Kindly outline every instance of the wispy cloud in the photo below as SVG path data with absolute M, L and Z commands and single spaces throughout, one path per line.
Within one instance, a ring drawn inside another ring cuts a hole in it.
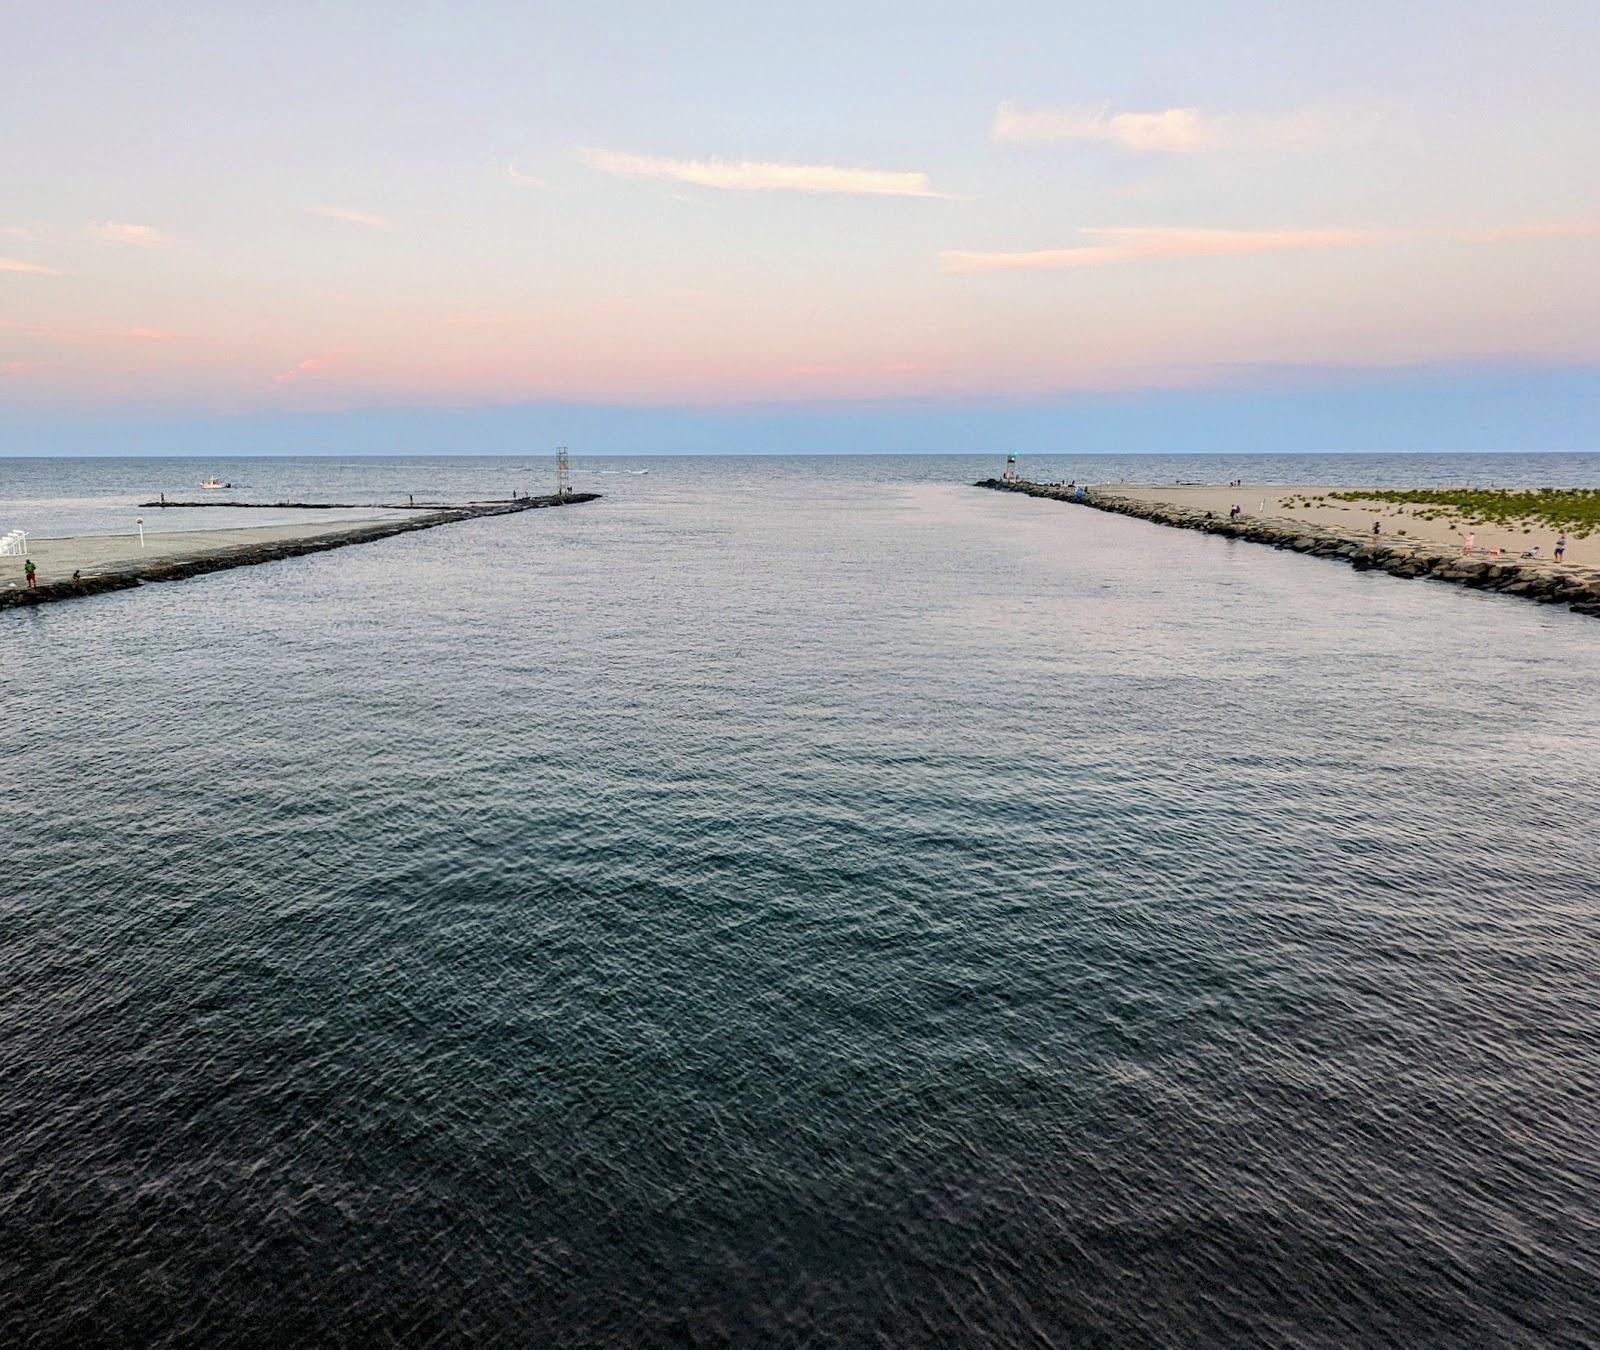
M 991 139 L 997 142 L 1043 143 L 1070 141 L 1107 141 L 1134 153 L 1192 153 L 1214 149 L 1222 144 L 1225 119 L 1208 117 L 1196 108 L 1173 108 L 1155 112 L 1111 112 L 1107 106 L 1025 109 L 1006 103 L 998 107 L 991 128 Z
M 505 169 L 505 176 L 517 186 L 540 189 L 548 188 L 548 184 L 541 178 L 521 172 L 512 164 L 506 164 Z
M 507 315 L 463 313 L 446 316 L 442 322 L 445 327 L 461 329 L 501 329 L 510 327 L 519 322 L 515 316 Z
M 386 230 L 393 228 L 393 222 L 381 215 L 357 209 L 337 206 L 315 206 L 308 208 L 312 213 L 331 219 L 370 228 Z
M 337 352 L 328 352 L 305 359 L 274 377 L 272 383 L 274 388 L 282 388 L 303 378 L 328 370 L 337 364 L 341 354 Z
M 43 265 L 6 257 L 0 257 L 0 272 L 5 272 L 49 276 L 57 276 L 61 275 L 57 270 Z
M 610 175 L 680 182 L 719 190 L 928 198 L 944 198 L 948 195 L 934 190 L 925 173 L 844 167 L 822 164 L 792 164 L 745 160 L 679 160 L 584 147 L 578 153 L 591 167 Z
M 52 363 L 30 360 L 19 360 L 0 363 L 0 376 L 19 377 L 46 372 L 53 368 Z
M 908 361 L 893 361 L 874 366 L 819 363 L 801 363 L 788 366 L 781 372 L 787 377 L 804 379 L 845 376 L 855 377 L 888 374 L 904 375 L 916 372 L 919 368 L 916 364 Z
M 24 334 L 51 342 L 73 344 L 115 342 L 175 342 L 180 340 L 180 334 L 150 327 L 135 327 L 124 329 L 88 329 L 46 324 L 26 323 L 0 320 L 0 331 Z
M 941 270 L 948 273 L 986 273 L 1029 270 L 1057 270 L 1101 266 L 1155 259 L 1241 255 L 1346 248 L 1375 243 L 1393 236 L 1392 232 L 1340 229 L 1282 230 L 1234 230 L 1154 227 L 1103 227 L 1079 231 L 1098 242 L 1057 249 L 1007 252 L 946 251 L 940 254 Z
M 1053 249 L 1022 251 L 947 251 L 940 253 L 940 271 L 961 274 L 1074 269 L 1162 259 L 1230 256 L 1339 249 L 1408 242 L 1495 244 L 1600 238 L 1600 219 L 1492 227 L 1437 227 L 1429 228 L 1242 230 L 1171 227 L 1096 227 L 1078 231 L 1094 242 Z
M 152 226 L 119 222 L 103 222 L 88 227 L 88 234 L 101 241 L 146 248 L 166 246 L 174 241 L 162 231 Z
M 1381 102 L 1368 102 L 1306 107 L 1271 116 L 1252 116 L 1208 112 L 1195 107 L 1176 107 L 1155 111 L 1112 111 L 1109 105 L 1076 105 L 1028 109 L 1007 102 L 999 105 L 989 131 L 996 143 L 1029 143 L 1096 142 L 1112 145 L 1128 153 L 1183 155 L 1225 150 L 1284 150 L 1337 140 L 1371 138 L 1393 114 L 1393 108 Z
M 1600 219 L 1488 228 L 1461 232 L 1461 237 L 1471 242 L 1490 243 L 1536 241 L 1600 237 Z

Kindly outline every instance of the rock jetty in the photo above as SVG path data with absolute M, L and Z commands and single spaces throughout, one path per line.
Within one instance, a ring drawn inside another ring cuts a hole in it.
M 231 500 L 168 500 L 163 497 L 157 500 L 138 503 L 140 509 L 208 509 L 227 508 L 250 509 L 339 510 L 377 509 L 392 510 L 438 510 L 446 508 L 444 503 L 421 504 L 413 502 L 387 503 L 343 503 L 286 501 L 270 502 L 254 502 Z
M 1568 607 L 1575 613 L 1600 618 L 1600 573 L 1531 560 L 1471 558 L 1425 546 L 1353 539 L 1349 535 L 1306 523 L 1242 518 L 1236 520 L 1168 503 L 1133 500 L 1102 489 L 1083 489 L 990 478 L 973 486 L 1056 500 L 1099 510 L 1342 562 L 1358 570 L 1380 570 L 1401 579 L 1427 578 Z
M 0 588 L 0 610 L 54 602 L 139 586 L 146 583 L 176 581 L 216 571 L 265 563 L 382 539 L 401 534 L 479 518 L 513 514 L 533 509 L 574 505 L 598 500 L 599 493 L 573 493 L 540 497 L 528 497 L 450 507 L 404 519 L 357 523 L 346 529 L 303 537 L 220 547 L 191 555 L 124 564 L 83 575 L 78 579 L 50 580 L 33 587 Z

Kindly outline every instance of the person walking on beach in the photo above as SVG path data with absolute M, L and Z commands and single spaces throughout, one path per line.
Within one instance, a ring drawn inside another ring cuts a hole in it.
M 1563 560 L 1567 542 L 1567 537 L 1566 533 L 1563 529 L 1559 534 L 1554 549 L 1554 560 L 1560 562 Z
M 1470 555 L 1474 552 L 1476 544 L 1475 532 L 1469 531 L 1464 538 L 1464 547 L 1463 551 L 1465 555 Z
M 36 588 L 36 568 L 34 562 L 30 559 L 26 559 L 24 566 L 24 570 L 26 581 L 26 586 L 31 589 Z

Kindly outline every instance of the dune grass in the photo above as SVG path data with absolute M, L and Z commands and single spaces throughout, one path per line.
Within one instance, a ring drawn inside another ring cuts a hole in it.
M 1478 526 L 1493 525 L 1527 532 L 1536 528 L 1564 530 L 1581 539 L 1600 529 L 1600 489 L 1534 489 L 1454 488 L 1350 491 L 1328 493 L 1326 500 L 1345 502 L 1380 502 L 1400 507 L 1409 507 L 1418 519 L 1440 519 Z

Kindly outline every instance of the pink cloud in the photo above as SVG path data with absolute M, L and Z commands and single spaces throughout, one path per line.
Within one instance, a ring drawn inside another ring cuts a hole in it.
M 1600 220 L 1575 221 L 1480 229 L 1462 232 L 1462 237 L 1473 242 L 1491 243 L 1551 240 L 1600 237 Z
M 378 229 L 388 230 L 393 228 L 393 222 L 381 215 L 352 208 L 333 206 L 314 206 L 309 209 L 312 213 L 343 222 Z
M 1094 227 L 1079 231 L 1098 242 L 1055 249 L 1024 251 L 945 251 L 940 254 L 940 271 L 953 274 L 1075 269 L 1163 259 L 1232 256 L 1341 249 L 1420 240 L 1459 241 L 1490 244 L 1600 237 L 1600 219 L 1488 228 L 1235 230 L 1175 227 Z
M 57 276 L 61 275 L 57 270 L 42 265 L 6 257 L 0 257 L 0 272 L 5 272 L 49 276 Z
M 71 344 L 113 341 L 158 342 L 178 341 L 178 334 L 145 326 L 119 330 L 82 329 L 41 324 L 0 321 L 0 330 L 27 334 L 54 342 Z
M 282 388 L 307 376 L 327 371 L 336 365 L 341 354 L 337 352 L 330 352 L 304 359 L 293 367 L 275 376 L 272 382 L 275 388 Z
M 142 247 L 158 247 L 170 244 L 172 239 L 157 228 L 147 225 L 113 222 L 106 222 L 89 227 L 90 235 L 103 241 Z
M 1229 256 L 1356 247 L 1394 237 L 1393 232 L 1340 229 L 1285 230 L 1228 230 L 1168 227 L 1104 227 L 1081 230 L 1083 234 L 1105 242 L 1056 249 L 1010 252 L 944 251 L 940 256 L 942 272 L 964 274 L 1096 267 L 1137 261 L 1192 257 Z
M 853 380 L 880 374 L 895 374 L 902 375 L 916 372 L 919 368 L 915 363 L 907 361 L 896 361 L 875 366 L 869 365 L 805 363 L 785 367 L 784 376 L 795 378 L 846 377 Z
M 24 360 L 0 363 L 0 374 L 9 377 L 19 377 L 43 372 L 50 369 L 50 363 Z
M 712 189 L 736 191 L 785 191 L 818 194 L 942 198 L 947 195 L 933 190 L 926 173 L 842 167 L 824 164 L 792 164 L 749 160 L 731 161 L 719 159 L 685 160 L 632 154 L 590 147 L 579 150 L 581 157 L 594 169 L 614 176 L 646 178 L 679 182 Z

